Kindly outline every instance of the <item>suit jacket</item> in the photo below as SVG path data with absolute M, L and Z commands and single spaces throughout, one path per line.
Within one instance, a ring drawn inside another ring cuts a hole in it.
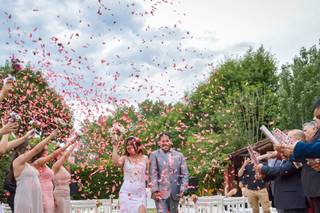
M 274 206 L 279 209 L 303 209 L 307 208 L 307 203 L 306 198 L 303 191 L 300 174 L 300 170 L 295 167 L 292 162 L 288 160 L 284 160 L 281 165 L 273 167 L 263 166 L 262 169 L 262 174 L 266 175 L 266 179 L 274 179 Z
M 295 147 L 294 149 L 293 156 L 294 159 L 298 159 L 313 158 L 320 158 L 320 142 L 319 140 L 311 144 L 309 144 L 302 142 L 298 142 Z
M 306 157 L 307 158 L 316 158 L 320 157 L 320 130 L 318 130 L 315 135 L 311 141 L 301 141 L 296 144 L 293 151 L 291 158 L 296 161 L 304 161 Z
M 169 198 L 171 195 L 173 199 L 178 200 L 180 192 L 184 192 L 187 188 L 189 175 L 185 159 L 182 153 L 176 151 L 171 149 L 167 154 L 160 149 L 151 153 L 150 158 L 150 170 L 151 184 L 152 184 L 151 188 L 151 192 L 155 192 L 158 191 L 162 193 L 162 198 L 165 199 Z
M 306 164 L 304 164 L 301 173 L 301 177 L 303 189 L 306 196 L 311 197 L 319 197 L 320 195 L 320 173 L 316 171 Z M 318 131 L 314 137 L 309 143 L 312 144 L 318 143 L 320 136 L 320 131 Z

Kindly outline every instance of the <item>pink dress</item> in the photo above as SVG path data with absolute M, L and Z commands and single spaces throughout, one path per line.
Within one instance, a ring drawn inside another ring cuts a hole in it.
M 14 212 L 17 213 L 43 213 L 43 209 L 42 196 L 40 182 L 38 176 L 39 174 L 37 170 L 29 164 L 27 162 L 21 174 L 17 177 L 16 178 L 17 185 L 16 192 L 14 200 Z
M 141 162 L 137 163 L 130 162 L 128 158 L 126 158 L 124 164 L 123 168 L 124 172 L 124 181 L 121 187 L 119 196 L 120 208 L 120 213 L 137 213 L 140 206 L 144 206 L 146 209 L 146 167 L 147 157 L 143 155 L 143 159 Z
M 59 171 L 55 174 L 53 179 L 55 188 L 54 187 L 54 191 L 55 209 L 55 213 L 69 213 L 71 212 L 70 195 L 70 190 L 69 185 L 71 181 L 71 176 L 67 170 L 62 166 Z
M 54 207 L 53 188 L 53 175 L 54 177 L 53 171 L 47 166 L 45 166 L 38 169 L 40 176 L 39 174 L 40 185 L 41 183 L 42 196 L 44 213 L 54 213 Z

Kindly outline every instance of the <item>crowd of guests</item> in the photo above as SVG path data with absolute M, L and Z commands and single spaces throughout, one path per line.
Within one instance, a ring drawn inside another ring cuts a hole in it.
M 246 196 L 253 213 L 259 213 L 260 204 L 265 213 L 270 213 L 271 202 L 279 213 L 320 213 L 320 153 L 320 99 L 315 104 L 313 112 L 314 117 L 312 121 L 303 124 L 302 130 L 296 129 L 290 130 L 286 133 L 295 142 L 289 143 L 274 144 L 275 151 L 262 155 L 255 153 L 257 159 L 246 158 L 238 172 L 240 183 L 234 182 L 234 188 L 225 187 L 225 196 Z M 27 142 L 34 137 L 35 131 L 31 128 L 22 137 L 9 141 L 10 135 L 19 129 L 19 124 L 9 116 L 3 116 L 0 131 L 0 157 L 12 150 L 12 161 L 3 187 L 8 191 L 8 202 L 13 212 L 18 213 L 30 212 L 35 213 L 70 213 L 70 186 L 71 176 L 64 165 L 74 149 L 75 138 L 49 154 L 48 145 L 58 134 L 57 130 L 52 131 L 47 137 L 33 147 Z M 119 193 L 120 207 L 120 212 L 146 213 L 146 181 L 149 182 L 158 213 L 177 212 L 179 200 L 187 188 L 188 182 L 188 171 L 184 156 L 172 148 L 172 142 L 168 133 L 162 133 L 159 137 L 159 149 L 151 153 L 149 157 L 143 155 L 143 147 L 138 139 L 130 136 L 125 142 L 125 152 L 123 156 L 118 155 L 119 141 L 114 139 L 112 158 L 114 165 L 120 167 L 124 173 L 124 181 Z M 6 80 L 0 91 L 0 101 L 4 100 L 8 94 L 14 87 L 14 81 Z M 268 161 L 268 163 L 256 163 L 261 162 Z
M 0 131 L 1 142 L 0 143 L 0 159 L 7 152 L 12 151 L 12 159 L 8 173 L 5 182 L 4 187 L 8 194 L 8 203 L 13 212 L 18 213 L 68 213 L 71 211 L 70 206 L 70 188 L 69 188 L 71 177 L 67 169 L 63 166 L 73 151 L 76 138 L 72 139 L 62 147 L 59 147 L 49 155 L 48 145 L 53 138 L 57 137 L 58 131 L 54 130 L 44 139 L 33 147 L 30 146 L 28 142 L 32 139 L 36 132 L 32 129 L 20 138 L 10 141 L 10 134 L 16 132 L 19 128 L 19 122 L 17 122 L 9 116 L 3 116 L 2 121 L 2 127 Z M 147 187 L 151 187 L 152 197 L 155 201 L 157 212 L 162 213 L 178 213 L 178 208 L 179 200 L 187 189 L 189 175 L 185 159 L 182 153 L 177 151 L 172 148 L 172 142 L 169 133 L 161 133 L 158 139 L 158 144 L 160 148 L 151 153 L 149 157 L 143 155 L 143 146 L 138 138 L 131 136 L 124 141 L 125 152 L 122 156 L 118 154 L 120 144 L 122 140 L 117 139 L 121 128 L 114 128 L 112 133 L 113 141 L 113 146 L 112 161 L 114 165 L 120 167 L 124 174 L 124 179 L 119 194 L 120 212 L 127 213 L 146 213 L 146 195 Z M 7 80 L 2 87 L 0 94 L 0 101 L 4 100 L 9 92 L 13 89 L 15 83 L 11 80 Z
M 2 127 L 0 130 L 0 160 L 7 152 L 12 151 L 12 159 L 5 182 L 4 187 L 7 192 L 8 199 L 8 203 L 13 212 L 18 213 L 24 213 L 28 212 L 37 213 L 70 213 L 70 190 L 69 186 L 71 177 L 64 165 L 74 149 L 75 137 L 62 147 L 57 147 L 55 151 L 49 154 L 48 149 L 48 145 L 58 134 L 57 130 L 52 131 L 46 138 L 32 147 L 28 142 L 34 137 L 35 132 L 32 128 L 23 136 L 15 140 L 9 141 L 11 133 L 15 133 L 19 128 L 19 123 L 10 115 L 1 117 L 2 123 Z M 2 86 L 0 93 L 0 101 L 3 101 L 14 87 L 14 81 L 11 79 L 7 79 Z M 48 164 L 52 165 L 51 169 Z M 9 112 L 5 114 L 11 114 Z
M 255 154 L 259 163 L 255 162 L 254 159 L 246 158 L 238 172 L 239 185 L 237 182 L 232 183 L 233 187 L 225 187 L 225 196 L 235 196 L 240 194 L 248 198 L 248 202 L 254 213 L 258 213 L 260 205 L 265 213 L 270 212 L 271 205 L 276 208 L 278 213 L 320 213 L 320 160 L 316 158 L 320 158 L 320 99 L 315 103 L 313 113 L 315 119 L 302 125 L 302 130 L 298 129 L 288 130 L 287 135 L 292 139 L 291 143 L 283 143 L 274 145 L 274 151 L 261 156 L 255 150 Z

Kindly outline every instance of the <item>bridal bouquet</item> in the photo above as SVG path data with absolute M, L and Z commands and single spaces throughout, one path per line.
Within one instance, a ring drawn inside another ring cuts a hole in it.
M 119 137 L 125 133 L 126 133 L 127 130 L 119 123 L 117 122 L 115 123 L 113 123 L 111 128 L 108 131 L 111 136 L 112 136 L 113 140 L 117 141 Z

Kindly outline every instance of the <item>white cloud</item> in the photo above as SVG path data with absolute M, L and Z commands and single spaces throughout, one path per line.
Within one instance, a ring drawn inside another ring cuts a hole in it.
M 185 91 L 189 91 L 208 76 L 214 65 L 227 56 L 241 54 L 251 46 L 255 47 L 262 44 L 279 58 L 281 63 L 288 61 L 303 46 L 310 46 L 318 41 L 320 33 L 320 19 L 318 15 L 319 2 L 315 0 L 305 1 L 295 0 L 271 1 L 253 0 L 226 1 L 210 0 L 189 0 L 164 2 L 144 1 L 133 2 L 129 1 L 102 1 L 103 5 L 99 5 L 97 1 L 47 1 L 43 0 L 35 1 L 20 0 L 16 1 L 3 0 L 3 6 L 0 13 L 2 30 L 10 28 L 11 39 L 7 31 L 0 32 L 2 54 L 0 60 L 4 62 L 10 55 L 14 54 L 26 62 L 31 61 L 32 65 L 44 72 L 53 86 L 64 95 L 75 111 L 76 119 L 81 120 L 87 116 L 88 109 L 100 109 L 93 113 L 94 117 L 117 99 L 125 99 L 134 105 L 147 98 L 177 101 L 182 97 Z M 11 13 L 11 20 L 7 17 Z M 59 39 L 54 42 L 53 37 Z

